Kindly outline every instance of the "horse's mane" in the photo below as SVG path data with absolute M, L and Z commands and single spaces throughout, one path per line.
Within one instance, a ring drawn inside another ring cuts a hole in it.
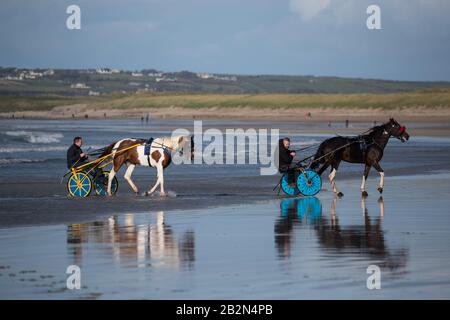
M 364 132 L 356 136 L 344 136 L 338 135 L 336 136 L 341 137 L 349 139 L 359 139 L 362 137 L 367 137 L 371 135 L 375 132 L 380 132 L 378 131 L 384 130 L 387 123 L 385 123 L 383 124 L 374 126 L 370 128 Z
M 361 135 L 370 135 L 375 132 L 377 132 L 381 130 L 384 130 L 386 125 L 386 123 L 385 123 L 381 125 L 379 125 L 373 126 L 373 127 L 369 129 Z

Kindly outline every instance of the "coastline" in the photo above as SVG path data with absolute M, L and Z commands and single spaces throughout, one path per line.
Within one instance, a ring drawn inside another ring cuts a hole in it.
M 342 108 L 279 108 L 275 109 L 247 107 L 235 108 L 187 108 L 183 107 L 157 108 L 109 109 L 92 109 L 87 105 L 74 105 L 70 106 L 58 107 L 48 111 L 28 111 L 0 113 L 0 119 L 66 120 L 107 120 L 128 119 L 136 121 L 149 114 L 151 124 L 151 119 L 166 120 L 217 120 L 233 122 L 237 120 L 241 122 L 250 121 L 275 123 L 330 124 L 329 128 L 312 128 L 295 130 L 301 133 L 318 133 L 333 134 L 337 132 L 336 124 L 339 124 L 339 132 L 346 134 L 360 134 L 361 128 L 345 128 L 341 125 L 347 120 L 351 123 L 369 123 L 369 127 L 375 122 L 380 124 L 392 117 L 408 126 L 408 123 L 420 124 L 420 126 L 407 129 L 410 134 L 417 136 L 450 137 L 450 109 L 444 108 L 412 108 L 404 109 L 400 108 L 391 110 Z
M 53 119 L 57 120 L 68 119 L 86 119 L 86 114 L 89 119 L 105 119 L 139 118 L 148 114 L 151 118 L 184 120 L 195 119 L 237 119 L 246 121 L 269 120 L 288 122 L 302 121 L 313 122 L 343 121 L 362 122 L 384 121 L 387 117 L 393 117 L 401 121 L 428 122 L 433 123 L 450 121 L 450 108 L 399 108 L 386 110 L 375 108 L 368 109 L 339 107 L 331 108 L 314 107 L 308 108 L 290 108 L 222 107 L 193 108 L 185 107 L 139 108 L 95 108 L 86 104 L 73 105 L 56 107 L 50 110 L 40 111 L 28 111 L 6 112 L 0 113 L 0 119 L 14 118 L 41 119 Z

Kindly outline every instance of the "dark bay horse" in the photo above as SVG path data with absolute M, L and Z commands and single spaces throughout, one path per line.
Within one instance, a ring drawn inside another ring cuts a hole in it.
M 365 164 L 364 172 L 361 187 L 362 196 L 365 197 L 369 194 L 365 190 L 365 184 L 372 166 L 380 173 L 380 182 L 377 190 L 382 194 L 384 185 L 384 172 L 380 164 L 386 146 L 390 138 L 394 137 L 404 142 L 409 139 L 409 135 L 406 131 L 405 127 L 392 118 L 386 123 L 372 128 L 362 135 L 354 137 L 349 137 L 337 136 L 326 140 L 321 143 L 315 155 L 311 168 L 314 169 L 322 165 L 317 172 L 320 176 L 331 165 L 331 172 L 329 176 L 329 180 L 332 186 L 333 190 L 340 198 L 344 194 L 338 190 L 335 181 L 336 173 L 339 167 L 341 161 L 353 163 Z

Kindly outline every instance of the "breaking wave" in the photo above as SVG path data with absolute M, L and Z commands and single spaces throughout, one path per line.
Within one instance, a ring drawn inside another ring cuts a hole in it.
M 11 158 L 7 159 L 3 158 L 0 158 L 0 166 L 5 165 L 17 164 L 28 163 L 39 163 L 46 162 L 54 160 L 59 160 L 57 159 L 35 159 L 17 158 Z
M 0 153 L 7 153 L 26 152 L 39 152 L 60 151 L 64 151 L 68 148 L 64 146 L 50 146 L 46 147 L 0 147 Z
M 62 151 L 66 151 L 68 147 L 69 146 L 32 146 L 28 147 L 0 147 L 0 153 L 11 153 L 30 152 L 41 152 Z M 104 147 L 105 146 L 93 146 L 90 148 L 96 149 Z M 88 148 L 83 148 L 83 150 L 87 151 L 90 149 Z
M 43 144 L 52 143 L 56 143 L 60 142 L 63 137 L 64 136 L 60 133 L 35 132 L 29 131 L 8 131 L 7 130 L 6 135 L 14 138 L 15 140 L 22 141 L 30 143 L 39 143 Z

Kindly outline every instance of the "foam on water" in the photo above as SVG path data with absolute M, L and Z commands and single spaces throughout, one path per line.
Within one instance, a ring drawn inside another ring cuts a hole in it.
M 50 160 L 52 159 L 35 159 L 17 158 L 9 158 L 11 159 L 5 158 L 1 158 L 0 161 L 0 166 L 3 165 L 7 165 L 23 163 L 38 163 L 45 162 Z
M 19 140 L 30 143 L 56 143 L 60 142 L 63 137 L 64 136 L 60 133 L 37 132 L 30 131 L 26 131 L 20 130 L 22 131 L 7 131 L 5 134 L 8 136 L 14 137 Z

